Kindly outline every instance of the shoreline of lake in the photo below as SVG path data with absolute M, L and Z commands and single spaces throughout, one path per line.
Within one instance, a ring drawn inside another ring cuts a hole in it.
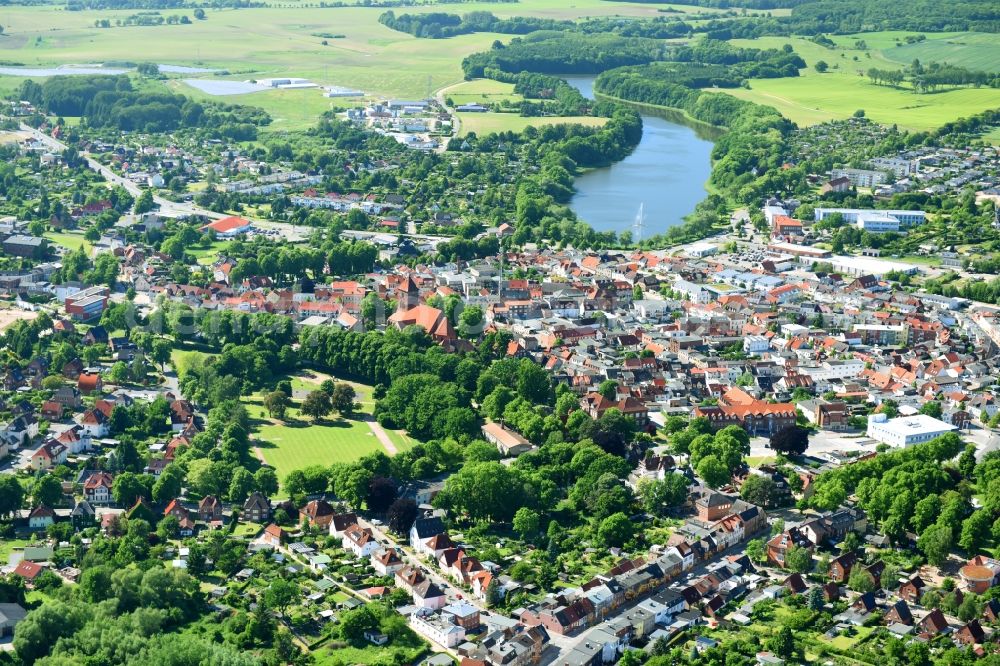
M 713 141 L 723 133 L 723 129 L 689 118 L 680 110 L 635 103 L 601 95 L 610 101 L 631 105 L 639 111 L 643 121 L 643 136 L 629 155 L 610 166 L 589 170 L 578 175 L 574 182 L 575 192 L 569 204 L 577 217 L 598 231 L 631 232 L 634 240 L 639 230 L 636 225 L 640 209 L 643 213 L 642 238 L 665 232 L 668 228 L 685 223 L 684 219 L 709 193 L 707 183 L 711 174 Z M 590 100 L 598 97 L 593 90 L 594 77 L 571 77 L 564 78 Z

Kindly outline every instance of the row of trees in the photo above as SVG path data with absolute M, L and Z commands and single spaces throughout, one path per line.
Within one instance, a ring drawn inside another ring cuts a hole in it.
M 128 76 L 53 76 L 40 84 L 30 79 L 24 82 L 19 91 L 20 97 L 51 113 L 63 116 L 83 116 L 89 125 L 124 130 L 137 130 L 158 132 L 171 131 L 182 127 L 193 128 L 207 128 L 222 136 L 238 140 L 248 140 L 256 137 L 256 128 L 270 123 L 270 117 L 266 112 L 252 107 L 197 103 L 181 95 L 144 90 L 134 91 Z
M 558 30 L 573 27 L 573 21 L 519 16 L 499 18 L 487 11 L 470 12 L 462 15 L 435 12 L 419 14 L 401 14 L 397 16 L 392 10 L 379 15 L 379 22 L 394 30 L 408 33 L 421 38 L 444 38 L 477 32 L 486 32 L 521 35 L 540 30 Z

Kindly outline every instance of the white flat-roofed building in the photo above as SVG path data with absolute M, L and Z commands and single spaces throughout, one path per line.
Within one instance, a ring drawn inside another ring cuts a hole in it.
M 941 435 L 958 430 L 956 427 L 938 419 L 922 414 L 917 414 L 889 419 L 883 414 L 875 414 L 868 417 L 867 436 L 871 438 L 897 448 L 906 447 L 929 441 Z
M 718 247 L 712 243 L 704 242 L 697 242 L 686 247 L 685 254 L 690 257 L 699 258 L 713 255 L 718 253 Z
M 919 210 L 891 210 L 869 209 L 827 208 L 814 208 L 814 221 L 819 222 L 835 214 L 840 214 L 848 224 L 857 224 L 864 216 L 886 216 L 895 218 L 903 227 L 922 224 L 926 221 L 926 212 Z
M 859 215 L 856 224 L 859 229 L 873 233 L 899 232 L 902 228 L 899 220 L 894 217 L 888 215 L 874 214 L 865 214 Z
M 859 276 L 870 275 L 880 278 L 890 272 L 897 272 L 911 275 L 921 271 L 920 265 L 885 260 L 873 257 L 840 255 L 835 255 L 826 260 L 833 266 L 835 272 L 845 275 Z
M 763 212 L 766 220 L 769 226 L 773 226 L 774 217 L 788 215 L 788 211 L 784 207 L 776 205 L 767 205 L 763 207 Z

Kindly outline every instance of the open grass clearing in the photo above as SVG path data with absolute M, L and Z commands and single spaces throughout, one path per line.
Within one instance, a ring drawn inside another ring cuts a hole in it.
M 178 377 L 181 377 L 189 368 L 202 365 L 208 357 L 213 355 L 206 352 L 190 350 L 175 349 L 171 351 L 171 364 L 174 368 Z
M 1000 42 L 995 34 L 973 33 L 954 33 L 926 34 L 927 39 L 917 43 L 896 45 L 883 49 L 882 53 L 887 59 L 907 65 L 917 58 L 923 63 L 938 62 L 960 66 L 975 70 L 996 71 L 1000 63 Z
M 602 126 L 608 119 L 588 116 L 550 117 L 525 117 L 512 113 L 499 113 L 487 112 L 485 113 L 462 113 L 458 114 L 461 124 L 461 132 L 463 136 L 473 132 L 479 135 L 506 131 L 519 132 L 530 126 L 537 127 L 561 124 L 582 124 L 588 126 Z
M 90 248 L 90 243 L 85 239 L 82 232 L 57 232 L 49 231 L 44 234 L 44 237 L 54 244 L 64 248 L 70 251 L 74 251 L 83 246 L 88 252 Z
M 478 103 L 482 104 L 501 103 L 505 100 L 512 102 L 519 102 L 523 99 L 521 95 L 514 93 L 514 85 L 487 79 L 477 79 L 453 86 L 446 91 L 446 96 L 452 100 L 455 105 Z
M 246 404 L 254 423 L 255 439 L 252 443 L 267 464 L 275 468 L 279 479 L 283 479 L 291 471 L 316 464 L 327 466 L 336 462 L 351 462 L 376 451 L 387 452 L 363 419 L 339 419 L 331 416 L 316 422 L 301 415 L 296 407 L 289 409 L 285 422 L 278 422 L 270 418 L 259 402 L 250 402 Z
M 913 130 L 930 130 L 962 117 L 966 117 L 997 106 L 1000 102 L 1000 92 L 994 89 L 961 88 L 929 94 L 917 94 L 907 87 L 897 89 L 872 84 L 864 73 L 868 68 L 897 69 L 903 64 L 887 58 L 880 49 L 894 45 L 897 37 L 908 33 L 891 33 L 881 32 L 836 37 L 837 48 L 829 49 L 802 38 L 768 37 L 751 40 L 732 40 L 733 45 L 757 48 L 779 48 L 788 42 L 803 58 L 808 66 L 795 78 L 751 80 L 751 90 L 737 89 L 720 91 L 734 96 L 774 107 L 784 115 L 799 124 L 806 125 L 850 117 L 856 110 L 863 109 L 869 118 L 878 122 Z M 821 74 L 813 68 L 819 59 L 827 62 L 831 70 Z M 853 47 L 857 39 L 864 39 L 869 48 L 868 52 Z

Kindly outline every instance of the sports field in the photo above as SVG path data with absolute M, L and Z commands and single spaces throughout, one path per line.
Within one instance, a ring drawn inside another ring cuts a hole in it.
M 251 404 L 247 406 L 253 417 L 261 419 L 262 423 L 256 431 L 254 444 L 258 445 L 265 461 L 276 469 L 279 479 L 283 479 L 288 472 L 311 465 L 318 464 L 326 466 L 336 462 L 352 462 L 363 456 L 376 451 L 386 452 L 367 424 L 361 420 L 346 420 L 329 417 L 314 425 L 311 419 L 300 417 L 296 409 L 289 410 L 288 420 L 284 425 L 270 423 L 265 412 L 259 406 Z
M 383 445 L 368 422 L 374 407 L 371 386 L 348 381 L 355 389 L 360 408 L 355 419 L 341 419 L 332 414 L 316 423 L 312 419 L 299 414 L 297 407 L 289 409 L 284 423 L 271 419 L 262 405 L 260 394 L 245 398 L 244 402 L 254 422 L 255 451 L 263 460 L 275 468 L 280 480 L 290 471 L 317 464 L 329 465 L 335 462 L 351 462 L 377 450 L 391 455 L 393 446 L 397 452 L 411 448 L 416 442 L 402 431 L 385 430 L 391 446 Z M 322 381 L 331 377 L 320 372 L 303 371 L 291 379 L 294 403 L 300 402 L 304 395 L 318 388 Z
M 778 47 L 789 42 L 808 64 L 797 78 L 751 80 L 751 89 L 725 90 L 729 94 L 774 107 L 793 121 L 806 125 L 850 116 L 858 109 L 865 110 L 867 117 L 879 122 L 916 130 L 934 129 L 944 123 L 1000 106 L 1000 90 L 985 88 L 963 88 L 930 94 L 918 94 L 907 88 L 896 89 L 872 84 L 864 72 L 871 67 L 886 69 L 902 67 L 900 63 L 887 58 L 880 49 L 895 43 L 895 37 L 904 33 L 871 33 L 836 37 L 838 48 L 828 49 L 802 38 L 771 37 L 752 40 L 732 40 L 735 45 L 759 48 Z M 813 68 L 819 59 L 827 62 L 831 70 L 821 74 Z M 856 39 L 864 39 L 870 49 L 866 51 L 854 47 Z

